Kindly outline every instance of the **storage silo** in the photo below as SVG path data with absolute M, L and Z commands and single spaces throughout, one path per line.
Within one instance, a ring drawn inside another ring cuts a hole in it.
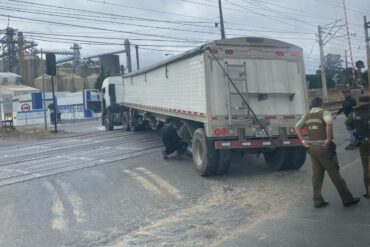
M 87 77 L 86 78 L 85 85 L 85 89 L 95 89 L 95 84 L 98 77 L 99 79 L 99 75 L 95 73 L 92 74 Z

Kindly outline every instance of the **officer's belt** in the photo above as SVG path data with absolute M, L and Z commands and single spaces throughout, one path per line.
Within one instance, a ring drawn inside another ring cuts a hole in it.
M 322 141 L 318 140 L 319 141 L 310 141 L 310 144 L 313 145 L 319 145 L 320 146 L 324 144 L 325 142 L 326 141 Z

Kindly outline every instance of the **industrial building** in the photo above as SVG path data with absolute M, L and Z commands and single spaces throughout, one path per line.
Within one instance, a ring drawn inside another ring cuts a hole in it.
M 131 66 L 130 43 L 126 40 L 124 50 L 86 57 L 82 57 L 80 50 L 83 48 L 76 43 L 71 46 L 69 50 L 52 50 L 48 51 L 44 50 L 42 53 L 51 52 L 57 55 L 57 74 L 54 79 L 56 87 L 56 91 L 67 91 L 74 92 L 86 89 L 91 89 L 95 88 L 96 79 L 102 74 L 105 76 L 112 76 L 121 74 L 124 71 L 120 65 L 119 56 L 115 54 L 126 53 L 128 71 L 131 71 Z M 11 27 L 8 27 L 2 31 L 4 37 L 0 37 L 0 72 L 7 72 L 16 73 L 20 75 L 19 79 L 22 84 L 42 90 L 47 92 L 51 91 L 51 78 L 45 74 L 45 60 L 42 59 L 43 55 L 35 42 L 25 39 L 23 33 Z

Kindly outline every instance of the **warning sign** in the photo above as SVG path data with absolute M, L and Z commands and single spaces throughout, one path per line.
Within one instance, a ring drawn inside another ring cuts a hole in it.
M 26 104 L 22 104 L 21 107 L 21 111 L 23 112 L 27 112 L 31 110 L 31 108 L 29 104 L 25 103 Z

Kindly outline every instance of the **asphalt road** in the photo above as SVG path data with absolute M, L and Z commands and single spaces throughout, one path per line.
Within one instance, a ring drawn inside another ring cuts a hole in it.
M 313 209 L 311 197 L 310 160 L 299 170 L 278 172 L 270 170 L 264 163 L 263 159 L 253 156 L 235 157 L 230 174 L 208 178 L 201 178 L 192 166 L 191 156 L 181 161 L 171 159 L 167 161 L 161 159 L 159 149 L 161 145 L 158 134 L 154 132 L 124 132 L 118 128 L 111 132 L 104 131 L 96 120 L 73 123 L 63 123 L 59 128 L 66 131 L 47 138 L 29 135 L 23 135 L 0 137 L 0 246 L 201 246 L 344 246 L 370 246 L 370 200 L 363 199 L 359 205 L 351 208 L 343 208 L 339 197 L 330 181 L 326 178 L 323 192 L 330 205 L 323 209 Z M 361 168 L 358 151 L 344 151 L 347 134 L 343 125 L 344 118 L 338 117 L 335 126 L 338 152 L 343 174 L 354 195 L 361 195 L 363 191 Z

